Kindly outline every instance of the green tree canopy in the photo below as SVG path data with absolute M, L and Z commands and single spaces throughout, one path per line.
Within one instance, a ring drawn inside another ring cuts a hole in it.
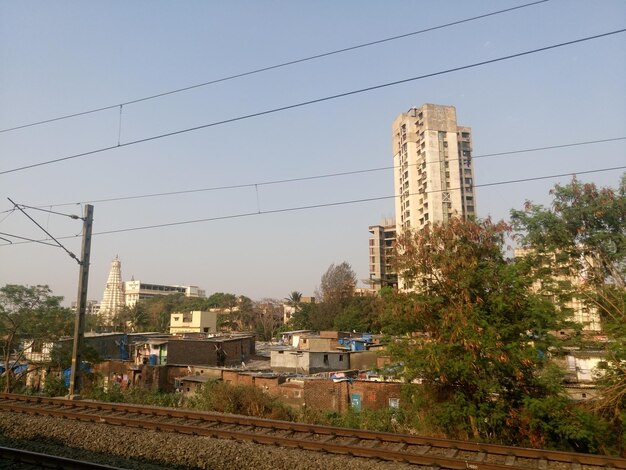
M 542 396 L 546 389 L 538 379 L 545 364 L 550 338 L 548 331 L 559 327 L 561 318 L 551 302 L 533 292 L 531 273 L 522 265 L 507 260 L 504 255 L 504 242 L 511 228 L 503 222 L 469 221 L 454 218 L 445 224 L 428 226 L 420 232 L 406 231 L 398 237 L 396 258 L 399 272 L 414 288 L 399 313 L 399 325 L 414 327 L 416 331 L 391 346 L 392 357 L 404 364 L 403 376 L 408 380 L 418 380 L 423 384 L 416 388 L 416 399 L 429 404 L 428 420 L 433 427 L 451 436 L 490 439 L 514 440 L 508 433 L 523 407 L 524 398 Z
M 2 348 L 2 358 L 5 371 L 11 371 L 11 363 L 19 361 L 23 358 L 24 348 L 29 346 L 25 342 L 43 342 L 52 341 L 62 336 L 71 335 L 73 331 L 74 317 L 70 310 L 61 306 L 62 297 L 54 296 L 48 286 L 44 285 L 31 286 L 15 285 L 6 285 L 0 289 L 0 340 Z M 11 391 L 11 373 L 5 373 L 5 391 Z
M 599 187 L 592 183 L 583 183 L 574 178 L 571 183 L 563 186 L 558 185 L 552 190 L 553 202 L 549 208 L 527 201 L 523 210 L 512 210 L 512 220 L 520 242 L 527 250 L 537 269 L 542 270 L 546 278 L 567 279 L 569 294 L 584 302 L 590 310 L 597 311 L 600 315 L 604 332 L 609 336 L 607 361 L 604 365 L 604 374 L 599 383 L 601 387 L 599 397 L 591 405 L 603 415 L 609 417 L 614 426 L 614 434 L 623 436 L 623 429 L 626 419 L 626 305 L 626 175 L 623 175 L 618 189 Z

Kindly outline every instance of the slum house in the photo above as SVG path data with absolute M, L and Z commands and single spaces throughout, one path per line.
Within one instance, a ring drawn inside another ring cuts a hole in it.
M 331 379 L 315 377 L 291 377 L 278 374 L 246 372 L 223 370 L 223 381 L 235 385 L 249 385 L 261 388 L 269 394 L 277 397 L 284 403 L 295 408 L 306 408 L 340 413 L 352 408 L 358 410 L 379 410 L 389 408 L 394 409 L 400 406 L 401 384 L 396 382 L 375 382 L 364 380 L 344 380 L 338 381 Z
M 55 369 L 51 363 L 54 351 L 63 348 L 70 354 L 73 346 L 73 337 L 64 337 L 52 342 L 44 342 L 33 340 L 23 340 L 24 356 L 28 363 L 28 372 L 26 378 L 26 385 L 33 390 L 39 390 L 45 387 L 45 383 L 49 374 L 57 375 L 62 373 L 60 369 Z M 98 355 L 101 360 L 127 360 L 129 355 L 128 344 L 128 336 L 124 333 L 103 333 L 85 332 L 83 339 L 83 349 L 90 348 Z
M 251 334 L 247 335 L 233 335 L 214 337 L 200 340 L 196 339 L 170 339 L 167 344 L 167 362 L 170 364 L 182 365 L 209 366 L 218 366 L 218 367 L 239 365 L 251 356 L 255 354 L 255 336 Z
M 113 359 L 128 359 L 129 355 L 128 346 L 128 335 L 124 333 L 102 333 L 86 332 L 83 338 L 83 347 L 92 348 L 102 360 Z M 31 362 L 50 362 L 52 357 L 53 350 L 62 346 L 66 347 L 71 350 L 74 338 L 72 337 L 64 337 L 52 342 L 44 342 L 36 340 L 26 339 L 22 341 L 22 346 L 24 353 L 24 358 Z
M 317 352 L 326 351 L 332 351 L 340 347 L 340 339 L 346 338 L 350 338 L 350 333 L 333 331 L 322 331 L 318 334 L 311 333 L 300 335 L 298 343 L 296 347 L 299 349 L 304 349 Z
M 293 331 L 282 332 L 279 340 L 279 344 L 287 346 L 298 347 L 301 336 L 305 336 L 310 334 L 313 332 L 310 330 L 295 330 Z
M 251 334 L 240 334 L 198 339 L 174 337 L 151 339 L 138 343 L 134 355 L 135 359 L 128 371 L 128 377 L 129 383 L 147 389 L 173 392 L 177 387 L 177 379 L 192 374 L 191 370 L 208 370 L 212 367 L 225 367 L 240 366 L 243 361 L 255 354 L 255 337 Z
M 280 372 L 290 372 L 304 374 L 312 374 L 321 372 L 342 371 L 350 369 L 349 356 L 348 352 L 334 351 L 313 351 L 279 347 L 271 349 L 270 366 L 273 371 Z

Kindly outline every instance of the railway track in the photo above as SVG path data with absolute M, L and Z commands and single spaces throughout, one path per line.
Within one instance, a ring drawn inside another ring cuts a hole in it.
M 447 469 L 500 470 L 577 470 L 626 469 L 626 459 L 595 455 L 503 446 L 465 441 L 453 440 L 298 423 L 188 410 L 88 401 L 71 401 L 63 399 L 10 394 L 0 394 L 0 410 L 146 429 L 242 441 L 250 441 L 255 443 L 362 457 L 404 462 Z
M 5 447 L 0 447 L 0 468 L 38 469 L 43 469 L 47 468 L 59 470 L 123 470 L 117 467 L 70 459 L 53 455 L 33 452 L 24 450 Z

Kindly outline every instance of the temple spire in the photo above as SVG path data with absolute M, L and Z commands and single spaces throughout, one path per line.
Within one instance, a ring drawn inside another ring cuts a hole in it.
M 116 315 L 122 310 L 125 305 L 124 292 L 124 288 L 121 276 L 121 262 L 117 254 L 111 264 L 111 269 L 108 277 L 106 286 L 104 291 L 103 298 L 100 309 L 100 313 L 104 325 L 111 325 Z

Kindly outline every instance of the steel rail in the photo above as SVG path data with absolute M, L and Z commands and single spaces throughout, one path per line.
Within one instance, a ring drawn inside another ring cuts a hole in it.
M 20 449 L 5 447 L 0 447 L 0 459 L 12 461 L 17 464 L 24 464 L 36 466 L 38 468 L 49 468 L 63 470 L 79 470 L 83 469 L 104 470 L 124 470 L 122 468 L 107 465 L 94 463 L 82 460 L 76 460 L 49 454 L 39 453 Z
M 271 445 L 315 451 L 322 451 L 337 454 L 404 462 L 415 464 L 435 466 L 446 469 L 457 470 L 464 469 L 487 470 L 527 470 L 526 466 L 507 465 L 452 458 L 440 455 L 428 455 L 409 453 L 398 450 L 362 447 L 354 444 L 342 444 L 294 438 L 285 436 L 271 436 L 251 432 L 230 430 L 215 428 L 205 428 L 196 425 L 161 422 L 118 416 L 110 416 L 95 414 L 88 414 L 60 409 L 39 408 L 27 405 L 15 405 L 13 411 L 30 414 L 63 418 L 68 418 L 79 421 L 131 427 L 149 430 L 171 432 L 192 435 L 241 441 L 250 441 L 258 444 Z
M 377 457 L 389 460 L 401 460 L 433 466 L 433 457 L 440 460 L 437 464 L 445 468 L 503 469 L 528 468 L 515 466 L 515 459 L 524 458 L 545 462 L 569 463 L 572 468 L 582 465 L 591 465 L 603 468 L 626 469 L 626 459 L 596 455 L 504 446 L 500 445 L 399 434 L 280 421 L 234 415 L 114 403 L 80 401 L 9 394 L 0 394 L 0 407 L 7 409 L 18 408 L 23 412 L 71 417 L 79 420 L 142 427 L 151 429 L 251 441 L 267 444 L 279 445 L 368 457 Z M 202 422 L 213 425 L 224 424 L 310 434 L 370 441 L 373 445 L 368 447 L 331 443 L 328 438 L 324 442 L 264 435 L 258 433 L 202 427 Z M 415 446 L 446 449 L 449 455 L 464 451 L 475 453 L 477 457 L 497 456 L 506 458 L 506 465 L 443 456 L 419 455 L 398 450 L 388 451 L 377 444 L 395 444 L 402 447 Z M 81 413 L 80 410 L 88 410 L 130 413 L 152 417 L 177 418 L 196 421 L 193 425 L 164 423 L 125 417 Z M 73 409 L 73 412 L 59 410 L 22 407 L 5 401 L 24 402 L 29 404 L 53 406 Z M 457 467 L 455 463 L 462 462 L 463 466 Z

